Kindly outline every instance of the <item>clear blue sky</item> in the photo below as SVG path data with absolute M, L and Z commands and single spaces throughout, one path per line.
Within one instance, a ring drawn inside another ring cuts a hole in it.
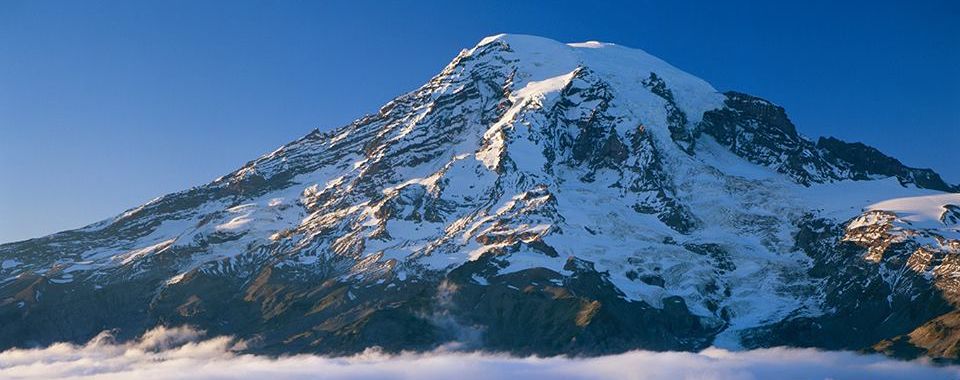
M 331 129 L 373 111 L 390 99 L 422 84 L 458 53 L 488 35 L 504 32 L 541 35 L 565 42 L 599 40 L 641 48 L 711 82 L 717 89 L 750 92 L 785 106 L 800 130 L 808 136 L 830 135 L 871 144 L 913 166 L 935 168 L 953 183 L 960 182 L 960 5 L 958 1 L 841 2 L 637 1 L 595 4 L 585 1 L 445 1 L 408 3 L 380 1 L 155 1 L 73 1 L 61 2 L 0 0 L 0 243 L 38 236 L 104 219 L 157 196 L 207 182 L 315 128 Z

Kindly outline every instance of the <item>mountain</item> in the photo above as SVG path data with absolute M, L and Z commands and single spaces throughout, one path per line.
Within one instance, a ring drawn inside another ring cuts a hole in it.
M 707 347 L 750 348 L 782 345 L 876 351 L 899 356 L 957 358 L 960 339 L 960 187 L 946 183 L 932 170 L 911 168 L 869 146 L 826 137 L 813 141 L 801 135 L 780 106 L 748 94 L 716 91 L 711 85 L 640 50 L 596 42 L 567 44 L 532 36 L 498 34 L 461 53 L 427 84 L 386 104 L 379 111 L 331 132 L 314 131 L 208 184 L 165 196 L 88 227 L 0 246 L 0 348 L 86 340 L 106 329 L 116 329 L 119 340 L 134 337 L 157 325 L 194 325 L 212 335 L 237 335 L 251 352 L 349 354 L 377 345 L 388 351 L 432 349 L 441 345 L 516 353 L 594 355 L 635 349 L 698 350 Z

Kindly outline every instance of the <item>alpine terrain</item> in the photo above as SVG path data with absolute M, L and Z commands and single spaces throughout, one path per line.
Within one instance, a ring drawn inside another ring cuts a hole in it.
M 243 340 L 242 351 L 273 354 L 300 353 L 351 354 L 376 345 L 387 351 L 428 350 L 443 346 L 520 354 L 595 355 L 633 350 L 698 350 L 711 346 L 736 349 L 781 346 L 873 351 L 903 357 L 958 358 L 960 347 L 960 187 L 946 183 L 932 170 L 911 168 L 869 146 L 830 138 L 805 138 L 777 104 L 740 92 L 719 92 L 705 82 L 639 50 L 598 42 L 566 44 L 531 36 L 497 34 L 464 51 L 425 85 L 384 105 L 379 111 L 330 132 L 314 131 L 205 185 L 168 195 L 87 227 L 0 246 L 0 348 L 44 346 L 57 341 L 85 342 L 102 331 L 114 329 L 117 339 L 131 339 L 156 326 L 195 326 L 210 335 L 233 335 Z

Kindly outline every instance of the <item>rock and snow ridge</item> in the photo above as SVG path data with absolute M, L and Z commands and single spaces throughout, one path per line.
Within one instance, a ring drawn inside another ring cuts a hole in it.
M 762 99 L 735 92 L 720 93 L 706 82 L 638 49 L 597 42 L 566 44 L 534 36 L 496 35 L 463 52 L 427 84 L 347 126 L 325 133 L 315 131 L 204 186 L 164 196 L 114 218 L 80 229 L 0 247 L 0 340 L 4 347 L 61 339 L 43 329 L 83 340 L 105 328 L 126 328 L 132 335 L 158 324 L 190 324 L 257 340 L 262 350 L 346 352 L 374 344 L 396 349 L 428 348 L 449 340 L 468 340 L 483 348 L 536 353 L 571 352 L 594 353 L 632 349 L 697 349 L 710 344 L 732 348 L 779 344 L 858 348 L 903 334 L 952 309 L 960 273 L 957 266 L 960 193 L 930 170 L 910 168 L 870 147 L 827 138 L 814 142 L 799 135 L 782 108 Z M 854 326 L 843 316 L 864 312 L 886 322 L 878 326 Z M 832 336 L 843 328 L 868 330 L 855 339 Z M 120 317 L 96 310 L 106 302 L 128 313 Z M 857 298 L 866 295 L 883 301 L 865 306 Z M 69 323 L 64 307 L 80 318 Z M 611 329 L 622 332 L 609 343 Z

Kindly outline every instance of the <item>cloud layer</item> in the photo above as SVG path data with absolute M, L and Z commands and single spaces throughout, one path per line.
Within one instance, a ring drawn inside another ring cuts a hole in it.
M 0 379 L 211 379 L 268 378 L 272 380 L 321 378 L 330 379 L 488 379 L 492 378 L 537 379 L 873 379 L 960 379 L 960 367 L 936 367 L 920 362 L 897 361 L 874 355 L 865 356 L 847 352 L 825 352 L 816 350 L 778 348 L 736 352 L 713 348 L 697 353 L 659 353 L 640 351 L 587 359 L 518 357 L 490 354 L 436 351 L 431 353 L 388 355 L 372 350 L 352 357 L 334 358 L 312 355 L 300 355 L 276 358 L 235 353 L 242 343 L 228 337 L 202 338 L 202 333 L 188 328 L 159 328 L 148 332 L 137 341 L 117 344 L 107 332 L 82 345 L 59 343 L 40 349 L 14 349 L 0 353 Z

